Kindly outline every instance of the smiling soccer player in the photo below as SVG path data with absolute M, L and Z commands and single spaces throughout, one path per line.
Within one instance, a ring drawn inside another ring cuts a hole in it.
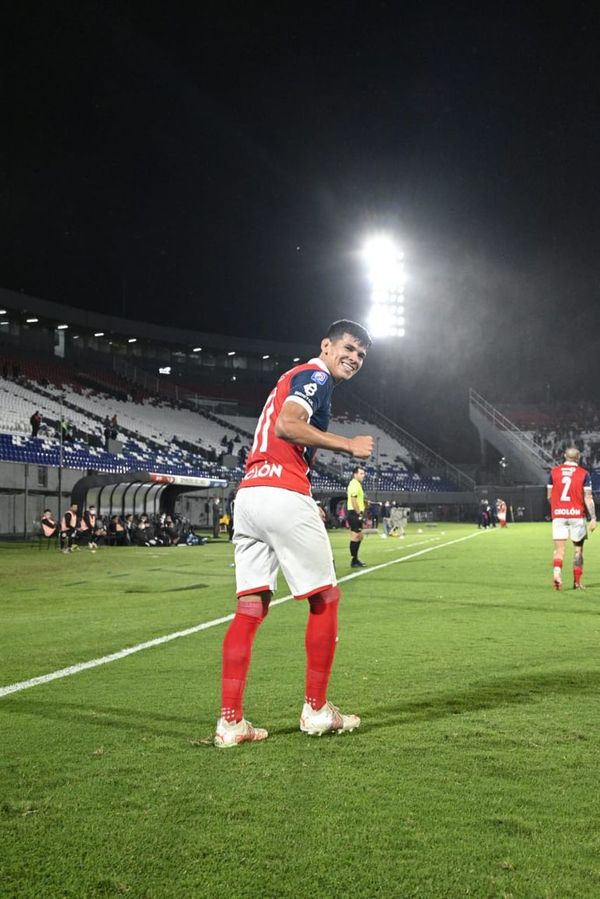
M 339 596 L 330 543 L 311 493 L 309 474 L 318 447 L 344 453 L 359 459 L 368 459 L 373 450 L 372 436 L 345 437 L 327 431 L 334 385 L 350 380 L 361 369 L 372 341 L 367 331 L 355 322 L 344 320 L 334 322 L 321 342 L 321 354 L 283 374 L 267 399 L 257 424 L 254 441 L 236 499 L 234 543 L 238 603 L 236 613 L 223 642 L 222 707 L 215 735 L 215 745 L 224 749 L 248 741 L 261 741 L 268 736 L 266 729 L 256 728 L 243 717 L 243 698 L 254 638 L 267 613 L 276 584 L 278 568 L 282 570 L 295 598 L 308 600 L 309 610 L 305 642 L 307 661 L 305 698 L 299 728 L 308 735 L 353 730 L 361 724 L 359 716 L 342 714 L 327 698 L 327 689 L 336 647 Z

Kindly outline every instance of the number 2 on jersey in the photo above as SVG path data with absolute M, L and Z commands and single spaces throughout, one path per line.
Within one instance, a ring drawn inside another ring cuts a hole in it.
M 561 502 L 571 502 L 570 489 L 572 480 L 572 476 L 563 476 L 561 480 L 564 486 L 562 493 L 560 498 Z

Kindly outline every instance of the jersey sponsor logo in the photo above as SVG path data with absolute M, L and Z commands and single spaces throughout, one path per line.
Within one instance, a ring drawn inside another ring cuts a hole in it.
M 315 371 L 311 376 L 311 380 L 316 382 L 318 384 L 322 385 L 326 383 L 329 377 L 328 373 L 321 371 Z
M 247 472 L 243 480 L 249 480 L 259 478 L 271 478 L 269 477 L 281 478 L 283 469 L 282 464 L 269 463 L 265 462 L 259 467 L 254 467 Z
M 308 383 L 303 386 L 303 391 L 306 396 L 311 397 L 317 392 L 317 388 L 316 384 L 312 383 Z

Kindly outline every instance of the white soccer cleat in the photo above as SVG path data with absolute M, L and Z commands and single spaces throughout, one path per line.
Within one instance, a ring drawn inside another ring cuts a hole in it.
M 247 719 L 242 719 L 238 722 L 228 722 L 221 717 L 217 723 L 214 739 L 214 745 L 219 748 L 229 748 L 234 747 L 244 742 L 260 741 L 265 740 L 268 736 L 267 730 L 254 727 Z
M 320 736 L 324 733 L 334 732 L 339 734 L 345 731 L 352 731 L 360 726 L 360 716 L 343 714 L 330 702 L 326 702 L 322 708 L 315 711 L 308 702 L 304 704 L 300 720 L 300 730 L 307 734 Z

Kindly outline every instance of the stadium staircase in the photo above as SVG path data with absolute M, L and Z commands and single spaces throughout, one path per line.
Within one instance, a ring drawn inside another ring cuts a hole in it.
M 411 454 L 413 466 L 417 462 L 424 477 L 442 479 L 450 485 L 456 485 L 460 490 L 472 492 L 475 488 L 475 480 L 456 466 L 449 462 L 409 432 L 404 429 L 370 404 L 358 397 L 354 397 L 350 400 L 351 410 L 367 421 L 371 422 L 400 444 Z
M 475 390 L 471 388 L 469 392 L 469 417 L 479 433 L 483 448 L 485 440 L 497 449 L 501 455 L 505 457 L 510 466 L 511 477 L 514 481 L 529 484 L 545 484 L 548 476 L 548 469 L 555 464 L 552 455 L 535 443 L 532 436 L 522 431 L 509 419 Z

